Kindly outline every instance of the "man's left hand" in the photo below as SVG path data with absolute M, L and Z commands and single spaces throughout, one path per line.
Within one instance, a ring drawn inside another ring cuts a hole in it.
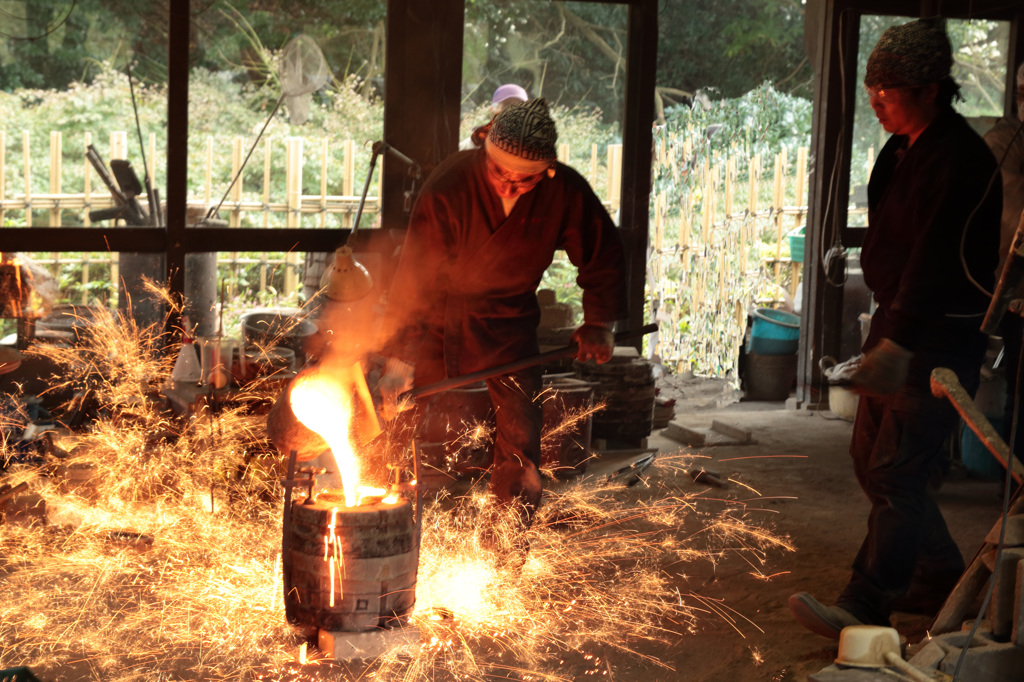
M 614 336 L 610 330 L 600 324 L 586 323 L 574 332 L 570 339 L 578 345 L 576 358 L 582 362 L 592 359 L 601 364 L 609 361 L 613 355 L 614 347 Z
M 865 354 L 858 368 L 850 378 L 854 392 L 870 395 L 888 395 L 894 393 L 903 387 L 908 377 L 912 352 L 906 349 L 887 338 L 882 338 L 878 345 Z

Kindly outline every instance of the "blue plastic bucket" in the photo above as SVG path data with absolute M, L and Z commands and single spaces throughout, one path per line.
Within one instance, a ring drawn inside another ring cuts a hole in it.
M 1007 471 L 970 428 L 963 424 L 960 442 L 961 454 L 961 460 L 968 473 L 975 477 L 985 480 L 1001 480 Z M 998 433 L 1003 434 L 1003 421 L 1002 417 L 989 416 L 988 420 Z
M 796 353 L 798 349 L 800 326 L 800 318 L 795 314 L 785 311 L 768 308 L 756 308 L 753 313 L 753 320 L 747 352 L 762 355 L 786 355 Z

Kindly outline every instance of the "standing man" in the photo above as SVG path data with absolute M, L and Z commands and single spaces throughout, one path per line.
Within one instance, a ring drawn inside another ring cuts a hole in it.
M 585 323 L 573 333 L 580 360 L 609 361 L 613 351 L 612 323 L 627 317 L 625 257 L 616 226 L 586 181 L 573 169 L 556 161 L 557 130 L 543 98 L 511 106 L 493 119 L 486 130 L 484 146 L 451 155 L 427 179 L 414 207 L 400 262 L 389 295 L 385 322 L 389 333 L 383 349 L 388 361 L 380 385 L 386 420 L 394 415 L 398 393 L 411 388 L 538 355 L 537 328 L 541 313 L 535 292 L 557 249 L 564 250 L 578 272 Z M 486 381 L 495 410 L 496 432 L 490 490 L 501 504 L 519 506 L 524 527 L 529 525 L 543 492 L 539 473 L 542 412 L 537 398 L 542 386 L 541 369 L 529 368 Z
M 886 29 L 869 58 L 864 85 L 881 126 L 892 134 L 878 156 L 868 185 L 869 223 L 861 258 L 864 277 L 877 302 L 860 367 L 852 379 L 861 394 L 850 447 L 855 473 L 871 504 L 866 537 L 854 561 L 852 576 L 833 607 L 823 605 L 806 592 L 791 595 L 788 605 L 798 622 L 817 634 L 837 639 L 844 626 L 859 624 L 888 625 L 891 611 L 936 612 L 964 570 L 964 561 L 929 490 L 929 481 L 945 472 L 947 452 L 942 445 L 959 420 L 953 406 L 930 393 L 930 373 L 936 367 L 951 368 L 969 393 L 976 391 L 987 340 L 980 329 L 990 298 L 970 280 L 991 292 L 998 257 L 1001 187 L 984 194 L 997 165 L 988 147 L 951 105 L 960 88 L 951 77 L 952 51 L 942 20 L 920 20 Z
M 1003 189 L 1003 205 L 999 268 L 997 272 L 997 281 L 1007 257 L 1024 211 L 1024 133 L 1021 129 L 1024 121 L 1024 62 L 1016 71 L 1016 116 L 1001 117 L 984 136 L 997 161 L 1001 161 L 1000 167 Z M 1019 313 L 1011 309 L 1006 312 L 1001 320 L 1000 334 L 1003 339 L 1003 362 L 1006 385 L 1003 434 L 1009 443 L 1013 421 L 1018 410 L 1018 387 L 1024 320 Z M 1015 441 L 1009 445 L 1018 458 L 1024 456 L 1024 425 L 1019 424 Z M 1016 298 L 1024 298 L 1024 292 L 1019 291 Z

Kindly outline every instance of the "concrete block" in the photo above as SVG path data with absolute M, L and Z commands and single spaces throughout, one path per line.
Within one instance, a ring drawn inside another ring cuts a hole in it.
M 1006 521 L 1006 531 L 1004 537 L 1004 546 L 1009 547 L 1024 546 L 1024 514 L 1016 514 L 1008 517 Z M 998 545 L 1003 523 L 1001 517 L 986 536 L 985 541 L 993 545 Z
M 1015 602 L 1018 566 L 1024 558 L 1024 548 L 1004 548 L 999 560 L 999 569 L 995 579 L 993 595 L 988 614 L 988 626 L 996 640 L 1008 640 L 1011 636 L 1014 620 Z
M 808 676 L 808 682 L 893 682 L 894 678 L 891 672 L 883 669 L 851 668 L 834 665 Z
M 356 632 L 329 631 L 321 629 L 318 632 L 318 649 L 324 656 L 337 660 L 372 660 L 397 649 L 408 649 L 409 655 L 414 654 L 421 644 L 421 634 L 418 628 L 409 626 L 402 628 Z
M 1024 648 L 1018 647 L 1011 642 L 997 642 L 992 637 L 992 633 L 984 630 L 979 630 L 970 642 L 964 665 L 960 672 L 960 680 L 1018 680 L 1024 667 Z M 943 633 L 933 638 L 932 642 L 943 648 L 947 653 L 939 668 L 940 672 L 950 675 L 956 670 L 963 647 L 968 645 L 969 631 Z
M 943 660 L 948 654 L 948 650 L 935 641 L 930 641 L 909 659 L 909 662 L 917 668 L 931 670 L 938 670 Z

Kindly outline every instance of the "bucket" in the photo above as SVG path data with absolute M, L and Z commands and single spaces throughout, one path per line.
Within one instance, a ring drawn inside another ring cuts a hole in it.
M 795 354 L 798 349 L 800 326 L 800 318 L 795 314 L 785 311 L 768 308 L 758 308 L 753 311 L 753 320 L 747 352 L 751 354 L 766 355 L 784 355 Z
M 1006 470 L 981 441 L 971 428 L 961 421 L 960 450 L 961 460 L 965 468 L 970 475 L 983 480 L 1003 480 Z M 997 433 L 1004 434 L 1004 418 L 995 416 L 985 416 Z
M 790 249 L 790 257 L 792 262 L 802 263 L 804 260 L 805 225 L 802 225 L 786 234 Z
M 796 354 L 784 355 L 765 355 L 748 353 L 745 374 L 745 396 L 748 400 L 771 401 L 783 401 L 788 398 L 796 378 L 797 358 Z
M 555 477 L 565 479 L 585 473 L 590 451 L 593 423 L 593 416 L 590 412 L 593 403 L 594 387 L 588 382 L 568 377 L 544 377 L 542 400 L 543 424 L 542 433 L 548 436 L 542 440 L 541 466 L 549 469 Z
M 284 570 L 286 615 L 291 624 L 311 626 L 330 631 L 360 632 L 405 625 L 414 607 L 418 559 L 412 503 L 402 498 L 394 503 L 379 502 L 346 508 L 342 494 L 327 492 L 319 495 L 315 501 L 297 500 L 292 503 L 291 527 L 283 529 L 290 542 Z
M 823 356 L 819 361 L 819 367 L 829 384 L 828 391 L 829 411 L 841 418 L 848 421 L 854 421 L 859 403 L 859 395 L 851 391 L 849 378 L 859 363 L 859 356 L 839 365 L 832 356 Z
M 298 316 L 298 310 L 283 308 L 251 311 L 241 316 L 241 331 L 246 350 L 256 349 L 263 350 L 279 347 L 291 349 L 294 353 L 296 366 L 301 367 L 305 361 L 305 340 L 318 332 L 317 327 L 313 322 Z

